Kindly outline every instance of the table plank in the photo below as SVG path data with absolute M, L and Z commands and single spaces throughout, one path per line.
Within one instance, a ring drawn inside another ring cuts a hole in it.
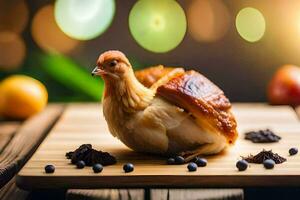
M 94 200 L 102 200 L 100 199 L 111 200 L 139 200 L 144 199 L 144 190 L 142 189 L 105 189 L 91 190 L 87 190 L 71 189 L 67 191 L 66 198 L 68 200 L 87 200 L 85 199 Z
M 243 196 L 243 190 L 241 189 L 152 189 L 151 192 L 151 198 L 157 200 L 155 199 L 166 200 L 180 200 L 184 199 L 193 200 L 206 200 L 211 199 L 218 200 L 240 200 L 244 199 Z
M 235 104 L 233 110 L 238 121 L 240 136 L 235 145 L 229 148 L 221 154 L 207 157 L 209 164 L 204 168 L 199 168 L 197 172 L 192 173 L 188 172 L 185 165 L 179 165 L 170 166 L 165 164 L 165 158 L 159 156 L 140 154 L 132 151 L 110 135 L 103 117 L 99 105 L 87 104 L 77 104 L 69 106 L 53 129 L 34 155 L 21 171 L 17 179 L 19 186 L 27 189 L 38 188 L 72 188 L 147 187 L 237 187 L 260 186 L 300 186 L 300 156 L 288 157 L 288 149 L 292 146 L 298 146 L 300 139 L 300 127 L 297 117 L 292 108 L 285 106 L 269 106 L 265 104 Z M 95 148 L 110 152 L 117 157 L 118 163 L 112 166 L 105 167 L 102 173 L 95 175 L 89 167 L 79 170 L 69 163 L 64 156 L 66 152 L 74 149 L 83 143 L 92 143 Z M 239 173 L 235 166 L 236 161 L 242 156 L 258 153 L 264 148 L 272 150 L 287 158 L 288 162 L 278 165 L 272 170 L 265 170 L 262 165 L 251 164 L 249 170 Z M 253 127 L 253 129 L 271 128 L 284 138 L 278 143 L 272 144 L 254 144 L 243 139 L 243 132 Z M 127 162 L 135 163 L 135 172 L 125 174 L 122 170 L 122 165 Z M 50 163 L 56 165 L 56 172 L 52 174 L 45 174 L 43 169 L 45 165 Z
M 20 126 L 21 122 L 11 121 L 0 121 L 0 153 L 2 152 L 4 148 L 9 142 L 12 138 L 14 134 L 18 128 Z
M 28 198 L 29 192 L 21 189 L 16 186 L 16 184 L 15 177 L 14 177 L 4 186 L 0 189 L 0 199 L 3 200 L 12 200 L 10 199 L 17 200 L 24 200 Z
M 184 199 L 193 200 L 203 200 L 212 199 L 216 200 L 220 199 L 220 200 L 224 199 L 229 200 L 240 200 L 244 199 L 243 196 L 243 189 L 150 189 L 151 199 L 156 200 L 180 200 Z M 94 200 L 98 200 L 102 199 L 109 200 L 115 200 L 119 199 L 126 200 L 137 200 L 144 199 L 144 189 L 99 189 L 89 190 L 71 189 L 67 191 L 66 200 L 87 200 L 85 199 Z
M 38 114 L 27 120 L 20 126 L 18 130 L 10 141 L 3 150 L 0 155 L 0 188 L 8 182 L 21 168 L 34 152 L 38 146 L 44 138 L 49 130 L 56 121 L 62 112 L 64 106 L 60 105 L 49 105 L 44 111 Z
M 269 106 L 268 104 L 264 103 L 235 103 L 232 110 L 236 117 L 239 121 L 240 124 L 253 125 L 284 124 L 288 125 L 293 124 L 297 124 L 299 123 L 299 119 L 293 108 L 289 106 Z M 271 107 L 272 109 L 269 108 Z

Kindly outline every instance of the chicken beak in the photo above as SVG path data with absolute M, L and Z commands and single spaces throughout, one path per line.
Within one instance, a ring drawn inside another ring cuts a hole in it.
M 110 72 L 108 72 L 102 69 L 97 66 L 96 66 L 92 72 L 91 73 L 92 76 L 98 75 L 96 76 L 100 76 L 104 77 L 102 76 L 107 75 L 113 78 L 118 80 L 119 78 L 118 76 Z
M 91 73 L 92 77 L 93 76 L 96 74 L 98 67 L 99 66 L 96 66 Z
M 104 74 L 104 71 L 98 68 L 98 67 L 97 65 L 91 73 L 92 76 L 97 75 L 99 75 Z

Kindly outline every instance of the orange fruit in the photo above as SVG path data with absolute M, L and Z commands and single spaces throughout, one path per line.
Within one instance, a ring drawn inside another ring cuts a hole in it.
M 33 78 L 23 75 L 13 75 L 3 80 L 0 84 L 0 115 L 8 118 L 19 119 L 25 119 L 43 110 L 47 104 L 48 98 L 48 94 L 45 86 L 39 81 Z

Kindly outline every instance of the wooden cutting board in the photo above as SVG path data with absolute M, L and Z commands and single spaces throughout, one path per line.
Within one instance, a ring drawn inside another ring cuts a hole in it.
M 300 124 L 293 109 L 286 106 L 278 106 L 274 107 L 263 104 L 234 104 L 233 110 L 237 118 L 240 135 L 236 144 L 219 155 L 207 156 L 208 162 L 207 167 L 200 168 L 195 172 L 188 172 L 185 165 L 165 165 L 165 158 L 155 156 L 136 153 L 126 147 L 117 139 L 112 137 L 107 128 L 100 105 L 92 104 L 73 104 L 68 107 L 52 130 L 32 157 L 18 174 L 17 183 L 20 187 L 27 189 L 46 188 L 100 188 L 111 187 L 115 188 L 126 187 L 238 187 L 261 186 L 300 186 L 300 155 L 288 156 L 288 150 L 292 147 L 300 147 Z M 76 169 L 65 157 L 65 153 L 73 150 L 83 143 L 90 143 L 95 148 L 103 151 L 107 151 L 116 156 L 118 164 L 105 167 L 102 173 L 94 174 L 90 166 L 83 169 Z M 287 158 L 287 162 L 275 166 L 274 170 L 267 170 L 260 164 L 251 164 L 247 171 L 239 172 L 235 166 L 236 162 L 240 157 L 258 153 L 261 149 L 272 150 Z M 283 138 L 279 143 L 267 144 L 255 144 L 243 139 L 243 132 L 251 130 L 264 129 L 270 128 Z M 123 173 L 122 165 L 128 162 L 134 163 L 135 169 L 133 173 Z M 46 174 L 43 167 L 48 164 L 55 164 L 56 170 L 54 174 Z

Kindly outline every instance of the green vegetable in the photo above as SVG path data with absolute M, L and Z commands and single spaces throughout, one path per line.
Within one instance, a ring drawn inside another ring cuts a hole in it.
M 38 66 L 42 69 L 54 79 L 61 84 L 70 89 L 76 92 L 81 93 L 92 99 L 90 100 L 98 101 L 100 100 L 103 92 L 104 86 L 102 79 L 96 78 L 91 76 L 91 72 L 85 68 L 79 65 L 69 58 L 59 54 L 34 54 L 34 59 L 38 62 Z

